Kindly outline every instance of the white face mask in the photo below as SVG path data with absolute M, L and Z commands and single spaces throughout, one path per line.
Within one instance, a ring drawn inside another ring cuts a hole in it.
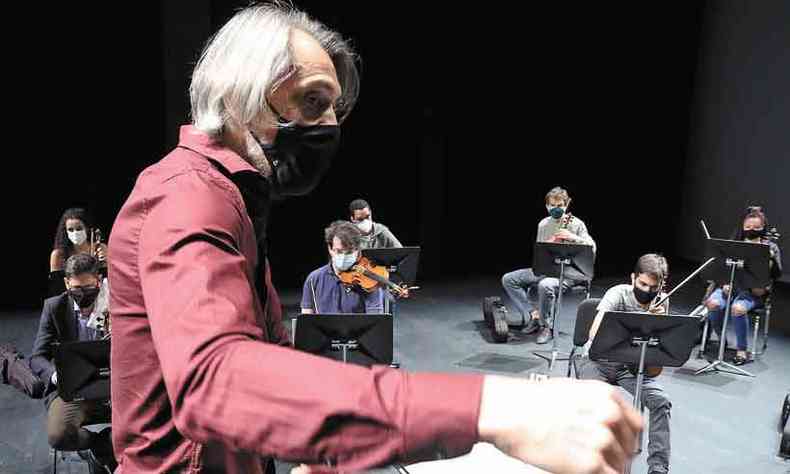
M 351 268 L 356 262 L 358 258 L 358 252 L 356 251 L 349 254 L 343 254 L 339 253 L 335 254 L 332 254 L 332 261 L 335 268 L 339 271 L 345 271 Z
M 372 228 L 373 223 L 372 222 L 372 218 L 368 218 L 366 219 L 356 223 L 355 224 L 360 231 L 366 234 L 370 232 Z
M 73 244 L 78 246 L 83 244 L 87 239 L 87 234 L 85 230 L 80 230 L 78 231 L 67 231 L 68 237 Z

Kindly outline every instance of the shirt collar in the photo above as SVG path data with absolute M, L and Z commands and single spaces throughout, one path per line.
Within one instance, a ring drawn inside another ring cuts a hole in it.
M 233 175 L 242 172 L 252 172 L 260 175 L 260 172 L 235 152 L 214 138 L 190 125 L 185 125 L 180 128 L 179 141 L 178 146 L 189 149 L 199 154 L 216 161 Z

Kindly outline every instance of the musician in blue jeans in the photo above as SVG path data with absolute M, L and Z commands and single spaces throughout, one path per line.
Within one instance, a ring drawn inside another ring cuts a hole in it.
M 752 361 L 747 354 L 748 324 L 748 313 L 754 309 L 764 305 L 772 286 L 770 284 L 765 288 L 752 288 L 748 289 L 736 288 L 732 298 L 731 309 L 730 313 L 736 336 L 736 355 L 733 360 L 733 365 L 742 365 Z M 772 281 L 779 278 L 782 272 L 781 251 L 776 243 L 766 238 L 767 219 L 761 207 L 749 207 L 733 239 L 769 246 L 771 258 L 769 263 Z M 729 284 L 724 284 L 710 295 L 705 304 L 709 311 L 708 318 L 714 331 L 720 334 L 723 323 L 728 294 L 731 290 Z
M 552 320 L 551 303 L 559 287 L 559 279 L 535 274 L 531 267 L 510 272 L 502 276 L 502 286 L 526 322 L 526 326 L 523 332 L 527 334 L 540 330 L 537 340 L 537 344 L 544 344 L 552 340 L 551 325 Z M 574 215 L 572 219 L 567 219 L 566 212 L 571 199 L 566 190 L 557 186 L 548 192 L 545 198 L 546 210 L 550 214 L 539 222 L 536 240 L 540 242 L 563 242 L 590 245 L 595 253 L 595 241 L 590 235 L 584 222 Z M 563 284 L 563 291 L 580 282 L 585 280 L 585 276 L 572 268 L 566 268 Z M 530 288 L 537 290 L 537 306 L 535 302 L 534 293 L 530 296 Z

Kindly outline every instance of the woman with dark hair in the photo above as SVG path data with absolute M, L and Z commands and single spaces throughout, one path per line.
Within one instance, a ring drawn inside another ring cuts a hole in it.
M 63 213 L 57 228 L 50 258 L 50 272 L 62 271 L 66 260 L 72 255 L 80 253 L 91 253 L 90 231 L 96 227 L 85 209 L 81 208 L 70 208 Z M 93 255 L 101 262 L 106 261 L 107 247 L 103 242 L 93 248 Z
M 772 287 L 772 283 L 764 288 L 735 288 L 732 299 L 731 310 L 736 336 L 736 346 L 737 352 L 733 361 L 734 365 L 742 365 L 751 361 L 747 355 L 748 313 L 754 309 L 764 305 Z M 772 281 L 778 279 L 782 274 L 781 252 L 777 244 L 767 237 L 768 222 L 766 216 L 761 207 L 752 206 L 748 208 L 733 236 L 733 240 L 737 240 L 770 246 L 770 265 Z M 729 284 L 723 284 L 710 295 L 706 303 L 712 328 L 720 335 L 723 317 L 726 307 L 727 297 L 731 289 Z

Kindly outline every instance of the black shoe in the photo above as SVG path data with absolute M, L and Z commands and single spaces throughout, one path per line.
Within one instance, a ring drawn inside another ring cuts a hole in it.
M 524 334 L 531 334 L 539 330 L 541 326 L 539 320 L 530 318 L 529 322 L 528 322 L 522 330 L 523 335 Z
M 745 357 L 738 355 L 736 355 L 733 359 L 733 365 L 738 366 L 744 365 L 745 364 L 750 363 L 753 361 L 748 357 L 749 356 Z
M 552 331 L 550 327 L 547 326 L 542 329 L 537 338 L 537 343 L 540 344 L 544 344 L 550 342 L 553 337 Z
M 83 450 L 76 453 L 81 457 L 88 467 L 89 474 L 112 474 L 112 470 L 99 461 L 91 450 Z
M 114 457 L 113 452 L 111 436 L 111 427 L 107 427 L 95 434 L 94 440 L 91 446 L 90 451 L 92 457 L 104 470 L 96 471 L 103 473 L 113 473 L 117 467 L 117 463 Z

